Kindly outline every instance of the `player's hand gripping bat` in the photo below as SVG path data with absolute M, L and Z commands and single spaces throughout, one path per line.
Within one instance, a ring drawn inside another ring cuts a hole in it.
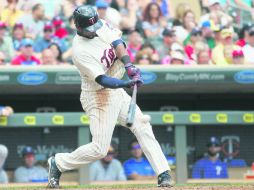
M 127 116 L 127 120 L 126 123 L 127 127 L 131 127 L 134 121 L 136 107 L 136 103 L 137 89 L 137 84 L 135 84 L 133 88 L 132 98 L 130 103 Z

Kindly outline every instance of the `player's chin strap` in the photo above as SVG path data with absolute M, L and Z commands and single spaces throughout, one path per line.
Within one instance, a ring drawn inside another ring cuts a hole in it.
M 87 32 L 89 31 L 85 32 L 81 32 L 77 30 L 77 34 L 80 36 L 90 39 L 94 39 L 92 38 L 99 36 L 94 32 Z

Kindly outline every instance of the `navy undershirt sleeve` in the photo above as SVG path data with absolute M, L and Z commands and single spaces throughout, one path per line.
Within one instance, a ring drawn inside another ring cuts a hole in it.
M 113 78 L 105 75 L 101 75 L 99 76 L 94 80 L 103 87 L 115 89 L 117 88 L 128 87 L 128 81 L 121 80 L 116 78 Z

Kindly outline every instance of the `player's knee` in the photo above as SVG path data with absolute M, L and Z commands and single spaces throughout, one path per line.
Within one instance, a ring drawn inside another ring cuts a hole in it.
M 150 116 L 148 115 L 142 115 L 144 114 L 138 116 L 138 118 L 137 116 L 133 125 L 134 126 L 130 128 L 133 133 L 139 132 L 137 133 L 144 131 L 142 132 L 149 130 L 151 130 L 150 120 Z
M 149 121 L 150 123 L 151 117 L 148 115 L 140 114 L 142 115 L 138 115 L 135 119 L 135 123 L 140 124 L 138 125 L 143 125 L 150 124 Z
M 97 143 L 93 143 L 94 145 L 94 150 L 96 154 L 96 157 L 99 159 L 104 158 L 107 154 L 108 149 L 104 146 L 101 145 Z

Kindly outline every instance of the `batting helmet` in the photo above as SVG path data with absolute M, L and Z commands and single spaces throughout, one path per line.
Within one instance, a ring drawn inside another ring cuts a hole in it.
M 80 31 L 80 30 L 84 32 L 95 32 L 100 28 L 103 26 L 102 21 L 99 19 L 97 11 L 91 6 L 89 5 L 83 5 L 78 7 L 74 10 L 73 17 L 76 28 Z

